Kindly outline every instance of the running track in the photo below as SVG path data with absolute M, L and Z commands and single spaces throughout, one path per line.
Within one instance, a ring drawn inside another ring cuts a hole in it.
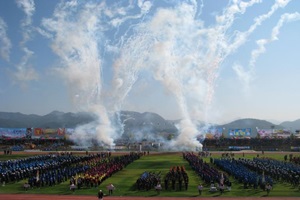
M 109 197 L 104 197 L 104 200 L 145 200 L 149 199 L 154 200 L 187 200 L 196 199 L 207 200 L 211 200 L 215 198 L 223 200 L 236 200 L 240 199 L 245 200 L 249 200 L 261 198 L 264 200 L 299 200 L 299 197 L 199 197 L 201 196 L 195 197 L 177 197 L 179 198 L 171 197 L 125 197 L 107 196 Z M 40 195 L 20 194 L 0 194 L 0 199 L 3 200 L 97 200 L 97 196 L 85 196 L 63 195 Z

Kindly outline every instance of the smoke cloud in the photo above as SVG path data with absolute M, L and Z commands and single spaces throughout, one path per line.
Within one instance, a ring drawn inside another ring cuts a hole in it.
M 120 118 L 123 103 L 139 78 L 141 71 L 151 74 L 164 88 L 176 100 L 182 119 L 178 126 L 179 130 L 179 137 L 168 146 L 178 149 L 179 147 L 183 150 L 193 150 L 201 145 L 195 138 L 200 134 L 205 135 L 198 127 L 198 119 L 208 119 L 210 115 L 209 110 L 214 95 L 215 81 L 218 76 L 219 68 L 227 57 L 233 53 L 243 44 L 259 25 L 272 16 L 275 11 L 286 6 L 290 1 L 277 0 L 268 12 L 255 18 L 253 23 L 245 32 L 237 31 L 230 33 L 237 17 L 243 14 L 252 6 L 261 2 L 261 0 L 241 1 L 231 1 L 222 12 L 215 17 L 215 23 L 206 26 L 201 18 L 204 3 L 195 1 L 165 2 L 173 5 L 159 7 L 152 1 L 133 1 L 117 3 L 110 1 L 74 1 L 62 2 L 56 7 L 52 17 L 43 19 L 41 28 L 36 30 L 50 40 L 53 52 L 59 57 L 60 65 L 55 69 L 68 85 L 72 101 L 79 110 L 95 113 L 96 118 L 95 122 L 78 127 L 73 136 L 82 142 L 96 137 L 98 143 L 110 146 L 114 145 L 114 140 L 122 135 L 123 129 L 123 123 Z M 240 66 L 234 67 L 239 77 L 246 77 L 247 81 L 252 77 Z M 111 77 L 104 77 L 103 70 L 111 69 Z M 32 13 L 32 9 L 24 9 L 28 14 Z

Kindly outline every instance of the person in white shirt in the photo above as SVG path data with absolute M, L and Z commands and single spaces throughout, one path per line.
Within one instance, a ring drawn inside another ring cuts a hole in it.
M 268 183 L 266 186 L 267 195 L 269 195 L 270 191 L 271 189 L 272 191 L 272 186 Z
M 200 196 L 202 193 L 203 188 L 202 184 L 200 184 L 198 186 L 198 190 Z
M 111 183 L 107 186 L 108 192 L 109 190 L 109 195 L 112 195 L 113 193 L 114 188 L 115 190 L 115 186 Z
M 159 195 L 160 193 L 160 192 L 162 189 L 161 185 L 158 181 L 158 183 L 155 187 L 155 191 L 156 190 Z

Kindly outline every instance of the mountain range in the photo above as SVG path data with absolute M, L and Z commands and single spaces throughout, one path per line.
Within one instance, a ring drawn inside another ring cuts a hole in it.
M 0 112 L 0 127 L 5 128 L 24 128 L 29 127 L 52 128 L 74 128 L 77 126 L 89 123 L 97 119 L 92 114 L 81 112 L 75 113 L 54 111 L 50 113 L 42 116 L 33 114 L 26 115 L 28 114 L 5 112 Z M 167 120 L 155 113 L 148 112 L 142 113 L 130 111 L 120 111 L 120 118 L 121 122 L 124 126 L 124 133 L 127 134 L 134 132 L 147 133 L 151 132 L 152 133 L 177 133 L 178 131 L 176 124 L 181 120 Z M 254 119 L 249 118 L 247 119 L 239 119 L 226 124 L 216 124 L 215 127 L 223 128 L 227 132 L 226 130 L 233 129 L 251 128 L 254 137 L 256 134 L 256 129 L 268 129 L 272 128 L 277 129 L 288 129 L 293 132 L 300 129 L 300 119 L 293 121 L 288 121 L 278 124 L 274 124 L 266 120 Z

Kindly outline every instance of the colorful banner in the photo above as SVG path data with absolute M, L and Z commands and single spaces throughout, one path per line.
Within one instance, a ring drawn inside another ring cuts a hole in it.
M 34 128 L 34 133 L 32 137 L 32 138 L 37 139 L 61 139 L 65 138 L 65 128 L 54 129 L 46 128 L 48 129 L 38 128 Z
M 51 129 L 47 128 L 49 129 L 43 129 L 43 132 L 42 139 L 57 139 L 57 129 Z
M 251 135 L 251 128 L 245 128 L 243 129 L 229 129 L 228 133 L 229 135 L 229 137 L 234 138 L 238 138 L 251 137 L 252 133 Z
M 57 134 L 58 136 L 65 137 L 65 128 L 58 128 L 57 130 Z
M 27 128 L 0 128 L 0 138 L 5 139 L 17 139 L 26 138 L 27 134 Z
M 223 134 L 223 128 L 210 127 L 210 128 L 203 129 L 200 131 L 204 134 L 200 134 L 197 136 L 197 140 L 201 143 L 206 139 L 219 139 Z
M 210 128 L 206 131 L 205 138 L 208 139 L 217 139 L 221 137 L 223 132 L 223 129 L 221 128 Z
M 32 137 L 32 138 L 36 139 L 40 139 L 43 133 L 43 129 L 41 128 L 34 128 L 34 133 Z
M 290 130 L 286 129 L 274 129 L 273 132 L 274 137 L 277 138 L 287 138 L 291 136 L 291 134 Z
M 272 138 L 273 136 L 273 129 L 260 129 L 256 132 L 259 134 L 260 138 Z
M 288 129 L 260 129 L 256 132 L 259 134 L 260 138 L 286 138 L 290 137 L 291 133 Z

